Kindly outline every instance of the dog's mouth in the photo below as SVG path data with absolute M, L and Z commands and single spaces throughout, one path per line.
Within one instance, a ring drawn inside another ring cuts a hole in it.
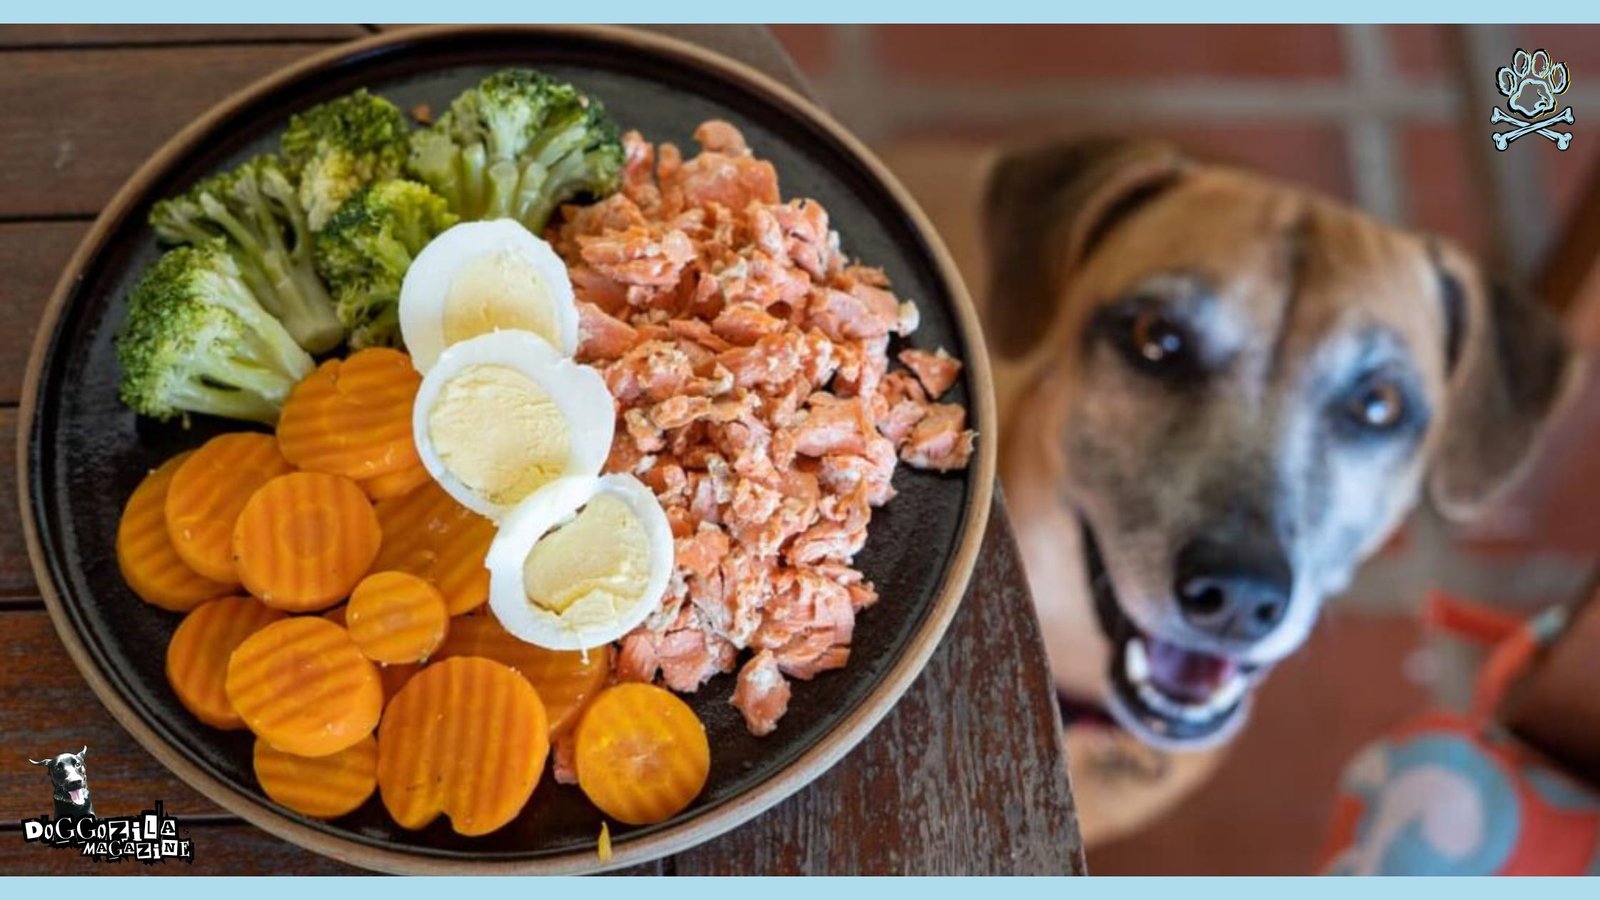
M 86 785 L 81 785 L 77 787 L 70 787 L 66 788 L 67 799 L 74 805 L 83 805 L 87 798 L 88 794 L 88 790 Z
M 1151 744 L 1182 749 L 1201 749 L 1227 740 L 1246 719 L 1252 686 L 1261 667 L 1225 656 L 1192 648 L 1143 632 L 1122 609 L 1092 530 L 1085 522 L 1083 529 L 1090 578 L 1099 625 L 1114 647 L 1110 668 L 1110 712 L 1124 726 Z

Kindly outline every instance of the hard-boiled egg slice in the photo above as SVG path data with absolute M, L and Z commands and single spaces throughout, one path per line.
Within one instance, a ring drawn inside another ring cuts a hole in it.
M 550 245 L 511 219 L 459 223 L 432 239 L 416 257 L 404 279 L 398 306 L 402 336 L 417 370 L 426 374 L 447 347 L 475 336 L 499 330 L 523 330 L 538 334 L 566 356 L 575 354 L 578 342 L 578 318 L 572 286 L 565 266 Z
M 449 347 L 424 377 L 413 408 L 414 439 L 425 467 L 447 492 L 466 507 L 497 521 L 540 487 L 565 476 L 597 476 L 611 450 L 615 417 L 613 399 L 597 371 L 564 357 L 539 337 L 524 331 L 498 331 L 466 340 Z
M 504 628 L 524 641 L 553 650 L 584 650 L 615 640 L 637 627 L 660 603 L 674 565 L 674 545 L 670 525 L 652 490 L 629 474 L 615 474 L 597 478 L 568 478 L 552 483 L 505 517 L 485 559 L 490 573 L 490 608 Z

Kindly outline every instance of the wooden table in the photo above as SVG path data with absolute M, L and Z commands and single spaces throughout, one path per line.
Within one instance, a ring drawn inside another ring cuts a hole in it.
M 18 820 L 48 811 L 47 779 L 28 760 L 89 744 L 93 786 L 98 796 L 165 802 L 186 824 L 197 848 L 194 866 L 155 868 L 160 873 L 348 873 L 351 868 L 284 843 L 226 813 L 177 780 L 115 724 L 68 662 L 38 595 L 19 530 L 14 453 L 20 383 L 39 314 L 71 252 L 107 199 L 136 166 L 189 120 L 249 81 L 326 46 L 368 33 L 364 26 L 20 27 L 0 27 L 0 319 L 0 698 L 0 870 L 8 874 L 142 872 L 143 865 L 89 866 L 77 855 L 22 842 Z M 641 870 L 667 874 L 1068 874 L 1084 868 L 1048 669 L 1011 529 L 999 496 L 965 603 L 925 672 L 874 732 L 830 772 L 772 810 L 730 834 Z M 715 48 L 803 89 L 793 65 L 765 28 L 682 27 L 662 29 Z

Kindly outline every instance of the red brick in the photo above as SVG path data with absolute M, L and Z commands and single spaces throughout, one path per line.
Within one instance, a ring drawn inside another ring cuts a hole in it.
M 1412 76 L 1448 76 L 1452 74 L 1444 26 L 1434 25 L 1390 25 L 1383 28 L 1389 46 L 1390 66 L 1393 71 Z
M 975 79 L 1009 84 L 1043 78 L 1101 78 L 1135 80 L 1157 80 L 1178 77 L 1227 78 L 1328 78 L 1343 71 L 1343 53 L 1339 31 L 1334 26 L 1175 26 L 1031 25 L 1027 26 L 881 26 L 874 30 L 879 61 L 895 76 L 906 79 Z
M 773 25 L 768 27 L 806 76 L 817 77 L 836 63 L 835 25 Z
M 1346 201 L 1353 195 L 1344 141 L 1338 126 L 1283 122 L 1242 121 L 1223 123 L 1205 123 L 1179 120 L 1117 129 L 1115 133 L 1171 141 L 1202 160 L 1244 167 L 1268 175 L 1299 183 Z M 1077 137 L 1106 135 L 1106 127 L 1062 119 L 1043 122 L 1037 120 L 1019 121 L 1001 126 L 981 125 L 955 121 L 939 124 L 928 124 L 898 138 L 907 141 L 923 139 L 970 141 L 977 144 L 1033 143 L 1048 135 L 1067 140 Z
M 1405 202 L 1409 223 L 1414 227 L 1446 236 L 1474 252 L 1483 252 L 1488 237 L 1482 226 L 1483 216 L 1469 173 L 1469 162 L 1459 128 L 1451 122 L 1410 126 L 1400 133 L 1400 154 L 1404 180 Z M 1483 141 L 1488 142 L 1488 125 L 1486 120 Z

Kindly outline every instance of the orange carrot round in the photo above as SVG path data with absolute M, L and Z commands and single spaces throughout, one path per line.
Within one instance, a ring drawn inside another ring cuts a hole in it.
M 320 611 L 346 597 L 370 568 L 379 550 L 382 534 L 372 506 L 356 484 L 347 478 L 319 473 L 303 472 L 280 476 L 260 488 L 243 507 L 233 533 L 233 552 L 239 576 L 246 589 L 270 606 L 294 612 Z
M 450 619 L 443 597 L 433 585 L 419 576 L 399 571 L 383 571 L 367 576 L 356 587 L 347 606 L 346 621 L 352 638 L 368 658 L 381 663 L 416 663 L 427 659 L 445 638 Z
M 350 813 L 363 804 L 376 788 L 377 742 L 371 734 L 346 749 L 326 756 L 310 758 L 285 753 L 258 737 L 253 751 L 253 767 L 259 783 L 267 795 L 277 803 L 312 818 L 331 819 Z
M 453 617 L 483 605 L 487 601 L 489 577 L 483 561 L 496 532 L 493 523 L 463 507 L 431 480 L 402 497 L 379 502 L 375 509 L 383 534 L 382 547 L 373 569 L 406 571 L 431 581 L 440 591 Z
M 358 480 L 373 478 L 422 465 L 412 437 L 412 406 L 422 380 L 405 354 L 389 348 L 370 348 L 322 364 L 292 390 L 283 407 L 276 434 L 284 456 L 300 469 L 339 475 Z
M 704 727 L 687 704 L 664 688 L 642 683 L 621 683 L 602 692 L 585 711 L 576 731 L 576 763 L 579 785 L 586 796 L 606 815 L 628 824 L 641 825 L 662 822 L 686 808 L 703 789 L 709 773 L 709 747 Z
M 279 750 L 299 756 L 318 757 L 343 751 L 372 733 L 383 709 L 383 693 L 377 668 L 364 657 L 344 629 L 319 617 L 306 616 L 285 619 L 262 628 L 239 645 L 228 662 L 225 683 L 226 697 L 251 730 Z
M 190 455 L 173 474 L 163 508 L 170 538 L 177 554 L 189 567 L 207 579 L 225 583 L 237 582 L 230 542 L 239 513 L 256 490 L 270 480 L 292 471 L 270 434 L 248 433 L 225 434 L 212 439 Z
M 165 515 L 165 503 L 171 481 L 177 469 L 191 454 L 186 452 L 172 458 L 145 477 L 128 499 L 118 524 L 116 555 L 123 578 L 136 595 L 146 602 L 169 611 L 188 612 L 206 601 L 228 594 L 237 587 L 231 578 L 227 583 L 204 578 L 188 566 L 177 553 L 168 531 Z
M 589 650 L 587 656 L 577 651 L 553 651 L 524 642 L 512 635 L 492 616 L 463 616 L 452 620 L 445 641 L 433 655 L 435 661 L 460 656 L 484 657 L 511 667 L 529 681 L 537 691 L 545 707 L 553 740 L 575 725 L 579 715 L 587 704 L 605 685 L 611 671 L 611 646 L 605 645 Z
M 363 480 L 358 483 L 373 502 L 404 496 L 429 481 L 432 477 L 424 466 L 418 465 Z
M 536 691 L 512 669 L 485 658 L 460 657 L 429 665 L 413 676 L 388 705 L 379 730 L 378 786 L 384 805 L 399 826 L 420 829 L 443 813 L 457 833 L 470 836 L 487 834 L 509 823 L 525 805 L 540 779 L 549 749 L 545 711 Z
M 165 663 L 168 682 L 182 704 L 202 722 L 219 729 L 241 729 L 246 723 L 234 709 L 226 694 L 224 682 L 231 654 L 245 640 L 263 628 L 284 618 L 284 613 L 269 608 L 250 597 L 224 597 L 207 602 L 185 616 L 174 632 L 168 646 Z

